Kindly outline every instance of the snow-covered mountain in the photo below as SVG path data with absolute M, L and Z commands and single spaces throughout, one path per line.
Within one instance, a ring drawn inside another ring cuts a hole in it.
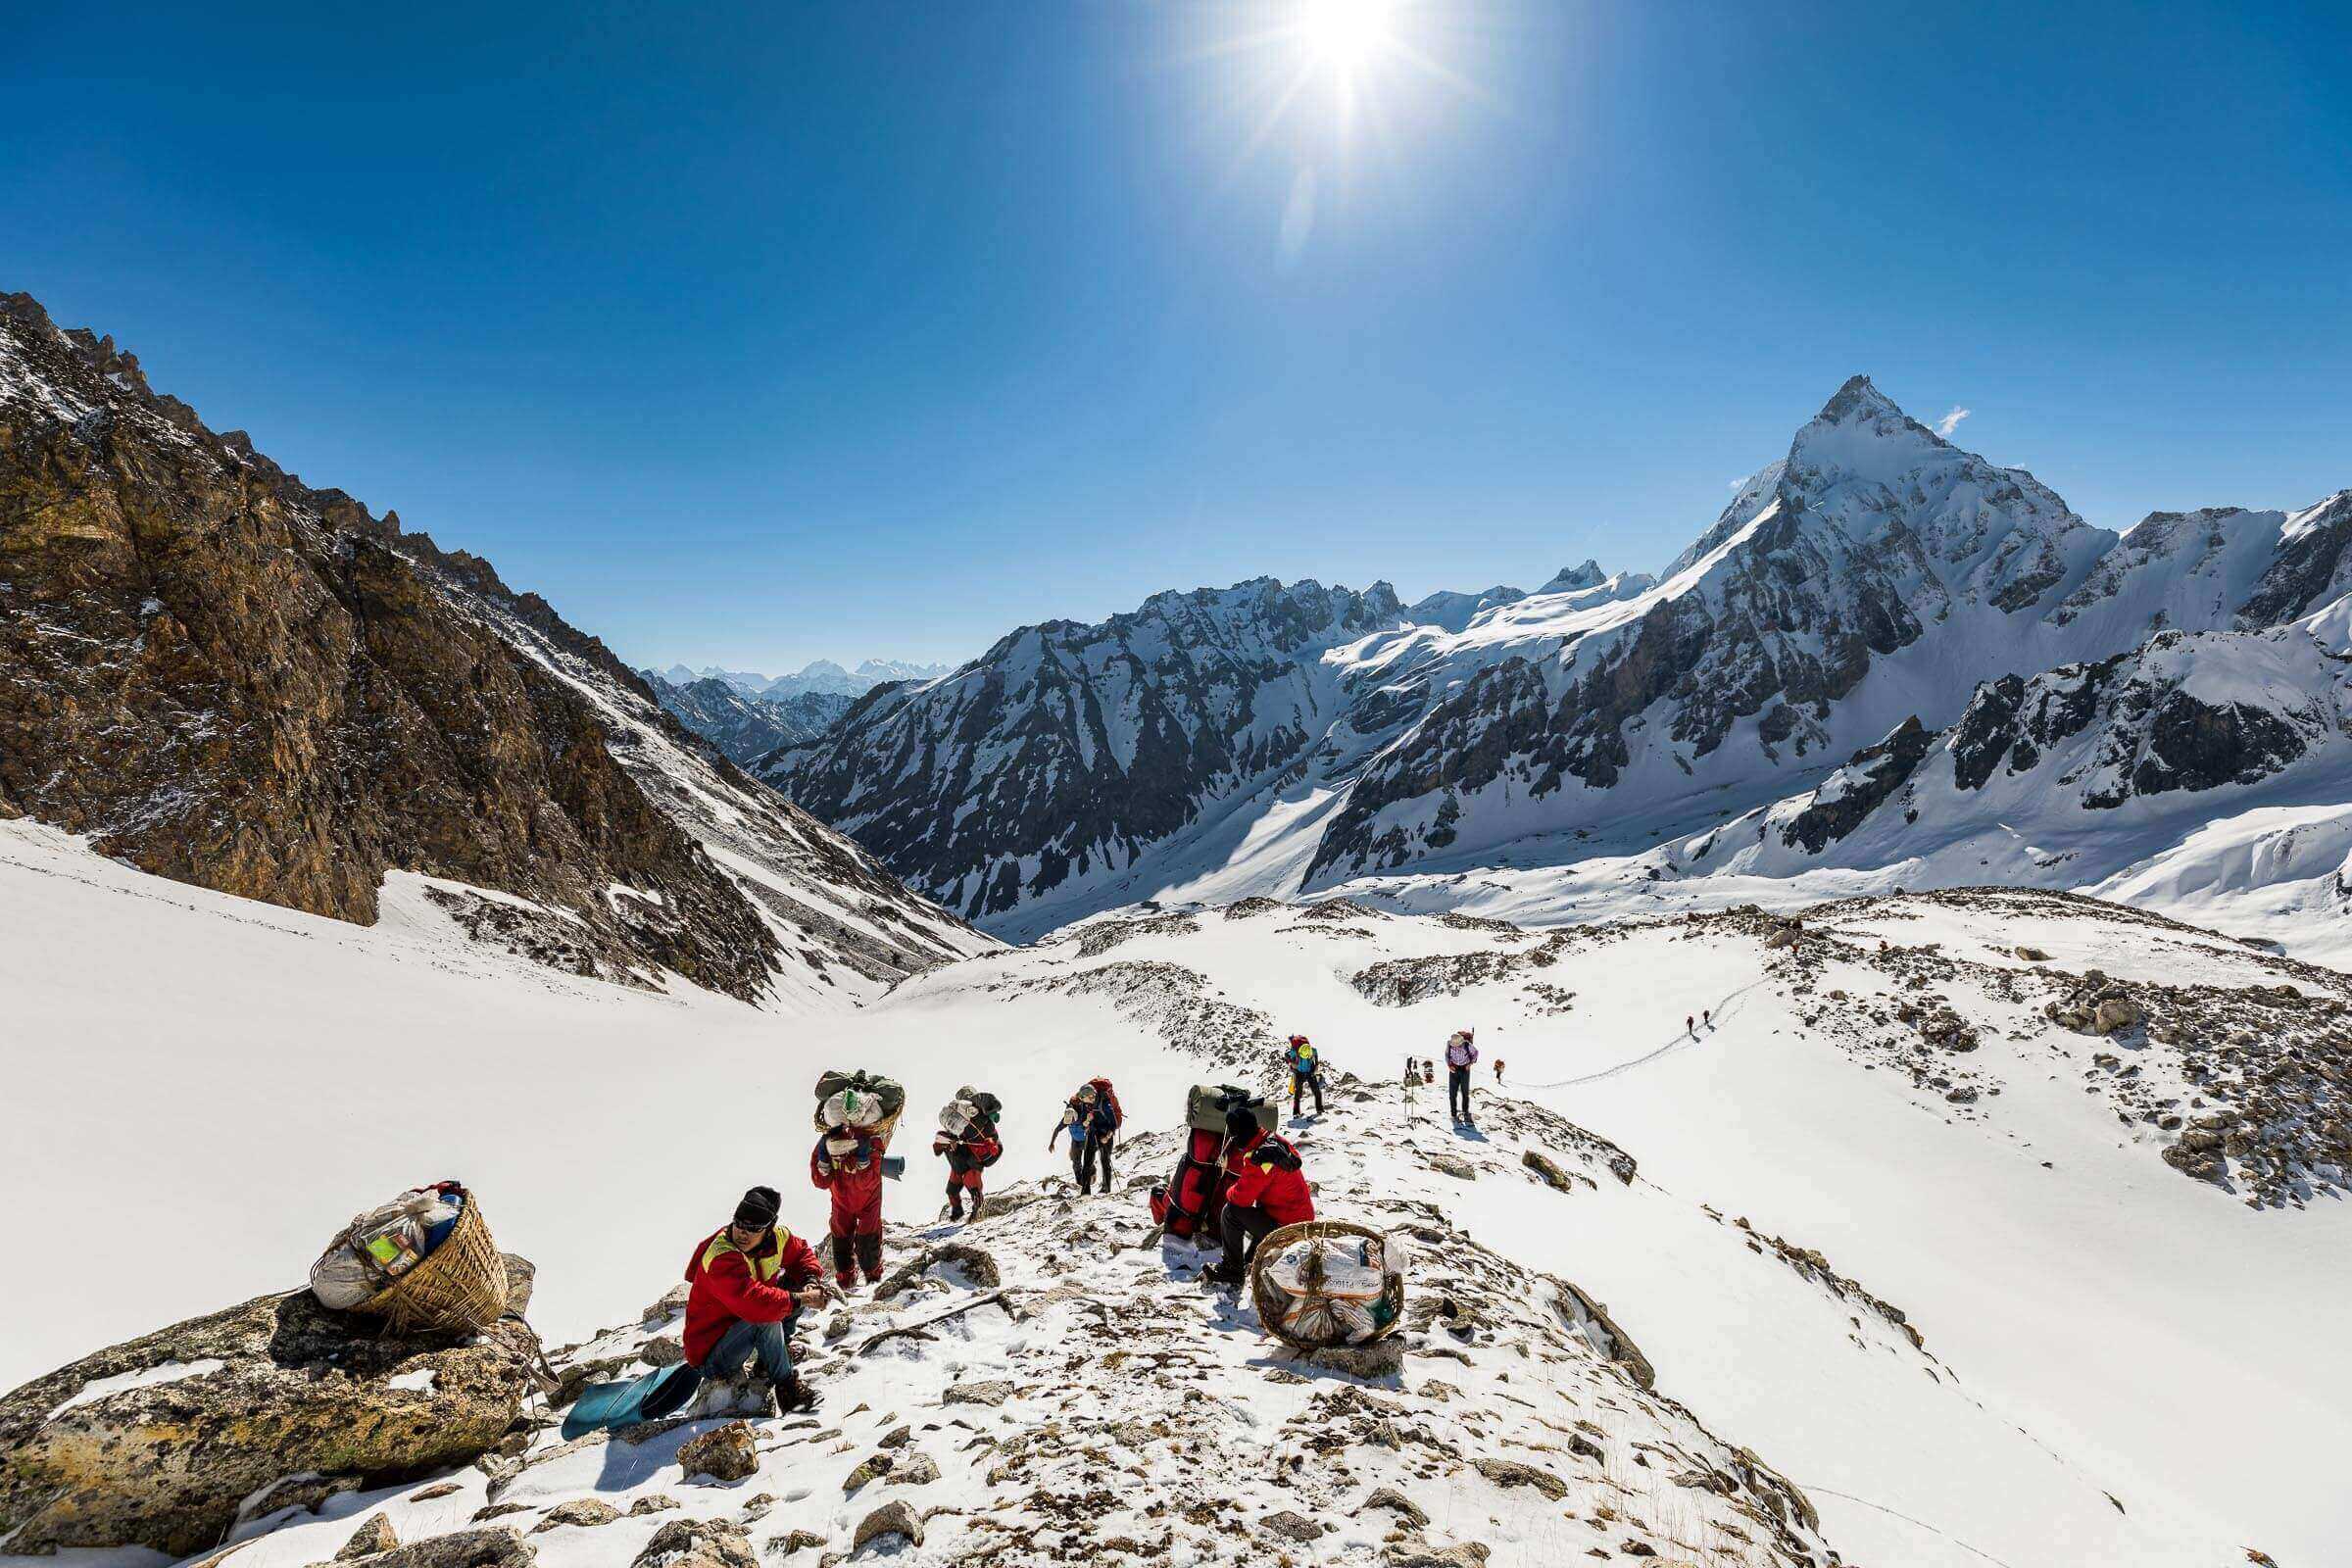
M 1369 633 L 1401 625 L 1401 607 L 1385 582 L 1364 591 L 1260 579 L 1224 589 L 1155 595 L 1138 610 L 1094 626 L 1061 620 L 1016 630 L 960 670 L 928 682 L 876 688 L 822 737 L 764 759 L 756 770 L 958 910 L 1002 914 L 1058 887 L 1095 885 L 1127 869 L 1153 845 L 1200 821 L 1203 810 L 1299 763 L 1310 746 L 1331 746 L 1354 704 L 1325 655 Z
M 2165 632 L 2113 659 L 1982 684 L 1956 724 L 1932 735 L 1914 719 L 1852 758 L 1814 788 L 1627 862 L 1665 877 L 1790 878 L 1793 896 L 1820 895 L 1835 872 L 1872 873 L 1852 885 L 1956 886 L 1987 883 L 2077 888 L 2218 924 L 2332 962 L 2352 960 L 2352 660 L 2322 647 L 2302 624 L 2262 632 Z
M 2128 654 L 2155 632 L 2264 629 L 2326 612 L 2352 575 L 2352 491 L 2296 514 L 2227 509 L 2154 515 L 2123 537 L 2088 525 L 2033 476 L 1955 448 L 1855 376 L 1658 579 L 1573 566 L 1538 589 L 1437 594 L 1406 611 L 1381 586 L 1284 637 L 1262 635 L 1255 606 L 1327 591 L 1264 583 L 1157 599 L 1100 627 L 1024 627 L 953 677 L 859 705 L 820 741 L 782 749 L 758 770 L 934 897 L 1004 933 L 1021 935 L 1140 897 L 1212 898 L 1294 891 L 1418 868 L 1637 852 L 1803 790 L 1909 719 L 1932 733 L 1958 720 L 1981 683 Z
M 722 1484 L 679 1457 L 716 1419 L 563 1443 L 547 1398 L 530 1396 L 497 1452 L 417 1474 L 318 1476 L 235 1525 L 228 1543 L 251 1568 L 324 1562 L 375 1513 L 425 1562 L 453 1531 L 482 1531 L 480 1563 L 514 1531 L 544 1568 L 623 1568 L 703 1528 L 732 1565 L 850 1549 L 885 1502 L 906 1502 L 927 1537 L 906 1562 L 1289 1560 L 1337 1568 L 1532 1568 L 1587 1558 L 1748 1565 L 2130 1563 L 2142 1568 L 2326 1562 L 2352 1525 L 2337 1472 L 2352 1436 L 2352 1360 L 2333 1327 L 2351 1284 L 2343 978 L 2138 912 L 2057 894 L 1978 891 L 1838 901 L 1789 926 L 1751 909 L 1546 932 L 1452 915 L 1406 919 L 1348 903 L 1128 912 L 910 978 L 814 1055 L 799 1023 L 711 993 L 620 991 L 466 943 L 400 874 L 365 928 L 146 876 L 47 827 L 0 823 L 0 923 L 14 1028 L 0 1035 L 15 1115 L 0 1179 L 47 1195 L 16 1220 L 23 1256 L 70 1256 L 97 1225 L 204 1171 L 238 1218 L 134 1291 L 61 1298 L 53 1271 L 0 1271 L 0 1387 L 172 1321 L 287 1286 L 355 1206 L 429 1174 L 463 1173 L 504 1247 L 538 1263 L 530 1314 L 566 1388 L 674 1357 L 679 1265 L 752 1181 L 778 1186 L 796 1229 L 823 1224 L 794 1127 L 820 1067 L 860 1064 L 900 1078 L 922 1115 L 974 1078 L 1004 1098 L 1007 1137 L 987 1221 L 959 1230 L 935 1220 L 942 1168 L 918 1147 L 885 1200 L 899 1288 L 805 1325 L 803 1364 L 827 1400 L 816 1421 L 756 1421 L 752 1474 Z M 1334 1073 L 1329 1113 L 1291 1124 L 1323 1214 L 1403 1231 L 1413 1254 L 1400 1362 L 1369 1373 L 1294 1357 L 1260 1336 L 1252 1306 L 1196 1282 L 1204 1254 L 1150 1234 L 1143 1186 L 1166 1175 L 1189 1083 L 1271 1080 L 1279 1038 L 1312 1033 Z M 1079 1199 L 1039 1132 L 1073 1083 L 1107 1071 L 1128 1110 L 1116 1192 Z M 463 1089 L 369 1138 L 264 1090 L 296 1082 L 315 1104 L 371 1103 L 387 1066 L 453 1038 L 499 1042 L 465 1055 Z M 155 1396 L 119 1375 L 120 1392 L 45 1382 L 0 1400 L 0 1509 L 29 1500 L 49 1537 L 75 1524 L 7 1465 L 27 1432 Z M 1482 1045 L 1476 1132 L 1448 1127 L 1435 1087 L 1405 1099 L 1396 1069 L 1471 1021 Z M 202 1409 L 209 1369 L 148 1356 L 147 1366 Z M 685 1126 L 658 1157 L 581 1158 Z M 775 1110 L 714 1116 L 712 1099 L 758 1090 Z M 120 985 L 122 953 L 142 954 L 146 988 Z M 169 1049 L 157 1049 L 156 994 L 173 999 Z
M 854 845 L 748 777 L 663 713 L 643 681 L 538 597 L 510 588 L 488 564 L 284 472 L 238 432 L 215 434 L 182 402 L 150 391 L 134 358 L 85 331 L 60 332 L 27 295 L 0 296 L 0 817 L 27 816 L 87 836 L 102 850 L 161 875 L 347 921 L 374 922 L 388 877 L 430 877 L 425 901 L 469 935 L 559 967 L 659 989 L 674 974 L 734 996 L 798 1004 L 870 996 L 921 966 L 994 945 L 894 880 Z
M 662 708 L 737 764 L 748 764 L 782 746 L 815 738 L 850 709 L 853 699 L 846 695 L 815 690 L 781 698 L 746 696 L 740 688 L 716 677 L 699 678 L 682 685 L 649 669 L 641 672 Z
M 830 660 L 816 660 L 797 672 L 773 677 L 756 671 L 727 669 L 713 665 L 695 670 L 678 662 L 660 672 L 648 669 L 641 673 L 682 688 L 704 680 L 719 681 L 746 699 L 784 702 L 803 696 L 856 697 L 881 683 L 903 680 L 927 680 L 949 672 L 953 666 L 942 663 L 919 663 L 903 660 L 862 660 L 854 671 Z

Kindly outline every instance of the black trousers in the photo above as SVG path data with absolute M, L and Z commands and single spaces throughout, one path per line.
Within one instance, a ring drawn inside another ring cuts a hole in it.
M 1082 1193 L 1093 1191 L 1093 1174 L 1099 1166 L 1101 1177 L 1101 1191 L 1109 1193 L 1112 1183 L 1112 1140 L 1106 1137 L 1073 1144 L 1071 1150 L 1073 1179 Z
M 1448 1092 L 1449 1109 L 1457 1120 L 1468 1121 L 1471 1115 L 1470 1102 L 1471 1070 L 1469 1066 L 1448 1066 Z
M 1321 1114 L 1325 1108 L 1319 1073 L 1302 1076 L 1294 1073 L 1293 1084 L 1293 1115 L 1299 1114 L 1302 1090 L 1311 1086 L 1317 1114 Z
M 1239 1275 L 1247 1268 L 1260 1241 L 1279 1226 L 1270 1214 L 1261 1206 L 1241 1207 L 1229 1202 L 1224 1205 L 1220 1216 L 1223 1248 L 1222 1269 L 1229 1274 Z
M 832 1261 L 837 1278 L 845 1282 L 851 1279 L 856 1269 L 861 1269 L 869 1284 L 881 1278 L 882 1238 L 878 1235 L 859 1234 L 854 1237 L 835 1234 L 829 1237 Z

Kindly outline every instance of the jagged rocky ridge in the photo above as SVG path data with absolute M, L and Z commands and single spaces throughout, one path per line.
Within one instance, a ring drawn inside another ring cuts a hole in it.
M 1261 605 L 1287 602 L 1275 584 L 1189 596 L 1194 614 L 1116 617 L 1104 626 L 1017 632 L 952 680 L 859 705 L 821 742 L 781 750 L 759 769 L 923 889 L 976 918 L 1020 933 L 1173 887 L 1206 886 L 1219 896 L 1318 887 L 1437 858 L 1451 865 L 1517 849 L 1555 859 L 1646 843 L 1789 795 L 1914 717 L 1930 735 L 1959 719 L 1978 684 L 2128 654 L 2156 631 L 2258 631 L 2324 614 L 2347 590 L 2352 491 L 2296 514 L 2227 509 L 2154 515 L 2124 537 L 2089 526 L 2034 477 L 1957 449 L 1854 377 L 1656 581 L 1575 568 L 1537 592 L 1435 595 L 1405 612 L 1382 591 L 1305 636 L 1270 637 Z M 1087 661 L 1048 651 L 1116 643 L 1143 627 L 1131 659 Z M 1204 663 L 1201 653 L 1240 639 L 1264 652 L 1251 662 Z M 1216 677 L 1206 700 L 1159 698 L 1198 689 L 1203 666 Z
M 1012 632 L 971 664 L 920 687 L 885 686 L 867 694 L 821 739 L 768 758 L 758 770 L 820 816 L 851 832 L 903 875 L 970 914 L 1004 912 L 1032 894 L 1120 863 L 1195 820 L 1205 805 L 1298 760 L 1339 717 L 1338 695 L 1313 663 L 1320 650 L 1398 622 L 1401 607 L 1385 582 L 1364 592 L 1261 579 L 1225 590 L 1162 594 L 1098 626 L 1060 620 Z
M 986 941 L 902 888 L 845 841 L 744 776 L 661 712 L 644 682 L 536 595 L 510 590 L 486 562 L 377 517 L 343 492 L 310 488 L 260 454 L 241 432 L 213 433 L 185 404 L 148 389 L 135 358 L 85 331 L 61 332 L 27 295 L 0 297 L 0 815 L 29 815 L 82 834 L 144 870 L 336 918 L 371 923 L 386 873 L 410 871 L 517 898 L 519 905 L 445 887 L 434 893 L 463 924 L 545 961 L 644 985 L 667 970 L 745 999 L 865 990 Z

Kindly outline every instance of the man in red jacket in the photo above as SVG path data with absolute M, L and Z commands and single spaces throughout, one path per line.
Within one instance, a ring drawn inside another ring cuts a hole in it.
M 882 1144 L 869 1133 L 850 1127 L 834 1127 L 821 1134 L 811 1153 L 810 1171 L 813 1185 L 830 1193 L 829 1239 L 835 1282 L 844 1293 L 856 1286 L 860 1268 L 868 1285 L 878 1284 L 882 1277 Z
M 735 1378 L 752 1359 L 772 1384 L 780 1409 L 787 1411 L 814 1408 L 817 1396 L 804 1385 L 791 1365 L 788 1333 L 804 1302 L 824 1300 L 828 1295 L 817 1256 L 808 1245 L 777 1224 L 781 1198 L 773 1188 L 756 1187 L 746 1193 L 730 1224 L 705 1240 L 690 1258 L 684 1276 L 690 1286 L 684 1333 L 685 1360 L 709 1378 Z
M 1223 1257 L 1207 1276 L 1222 1283 L 1239 1284 L 1246 1276 L 1249 1263 L 1259 1242 L 1279 1226 L 1307 1222 L 1315 1216 L 1313 1202 L 1298 1151 L 1286 1140 L 1263 1131 L 1251 1110 L 1236 1109 L 1228 1113 L 1227 1169 L 1230 1175 L 1221 1215 Z

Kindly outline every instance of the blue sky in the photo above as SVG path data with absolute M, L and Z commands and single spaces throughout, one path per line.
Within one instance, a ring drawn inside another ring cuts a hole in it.
M 1536 583 L 1568 561 L 1655 568 L 1851 373 L 1863 369 L 1922 419 L 1968 408 L 1955 440 L 2038 473 L 2092 521 L 2121 527 L 2156 507 L 2302 504 L 2352 482 L 2351 7 L 1575 4 L 1539 0 L 1404 0 L 1361 63 L 1351 119 L 1340 112 L 1346 51 L 1277 31 L 1286 7 L 1002 0 L 611 6 L 537 7 L 39 6 L 15 21 L 0 76 L 0 281 L 139 352 L 154 381 L 300 471 L 476 552 L 634 660 L 781 668 L 820 657 L 967 658 L 1015 623 L 1122 610 L 1151 592 L 1268 574 L 1427 590 Z

